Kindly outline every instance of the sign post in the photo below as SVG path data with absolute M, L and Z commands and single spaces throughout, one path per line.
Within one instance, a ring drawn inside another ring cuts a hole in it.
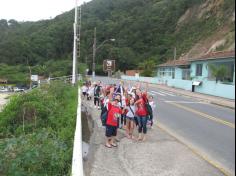
M 104 60 L 103 65 L 103 71 L 108 73 L 108 77 L 112 77 L 112 72 L 116 71 L 115 70 L 115 60 Z

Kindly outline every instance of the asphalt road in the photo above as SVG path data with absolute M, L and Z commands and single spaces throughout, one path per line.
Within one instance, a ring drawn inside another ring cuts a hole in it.
M 207 157 L 208 162 L 212 162 L 214 164 L 219 165 L 225 170 L 230 172 L 230 175 L 235 175 L 235 111 L 233 110 L 199 101 L 195 99 L 181 96 L 175 94 L 164 90 L 158 89 L 154 87 L 149 87 L 149 94 L 153 95 L 157 105 L 157 107 L 155 110 L 155 114 L 156 124 L 161 124 L 170 131 L 183 142 L 193 147 L 197 152 Z M 104 84 L 118 83 L 119 81 L 114 79 L 99 77 L 94 80 L 101 80 Z M 129 82 L 127 82 L 127 84 L 132 84 Z

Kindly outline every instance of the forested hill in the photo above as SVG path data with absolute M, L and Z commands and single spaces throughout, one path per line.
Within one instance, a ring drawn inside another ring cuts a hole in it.
M 206 52 L 210 49 L 215 50 L 225 50 L 234 48 L 235 24 L 235 0 L 94 0 L 82 6 L 82 26 L 81 57 L 83 63 L 86 57 L 90 63 L 91 59 L 94 26 L 97 28 L 98 45 L 107 39 L 116 38 L 115 42 L 108 42 L 97 52 L 97 63 L 101 64 L 103 59 L 113 58 L 117 60 L 118 68 L 122 70 L 136 68 L 142 60 L 153 60 L 157 64 L 173 57 L 173 48 L 177 46 L 177 56 L 186 55 L 194 55 Z M 44 64 L 52 60 L 71 60 L 72 56 L 73 32 L 73 28 L 74 10 L 55 17 L 55 19 L 35 22 L 18 22 L 14 20 L 7 21 L 2 19 L 0 22 L 0 63 L 5 63 L 10 65 L 25 64 L 28 58 L 30 65 Z

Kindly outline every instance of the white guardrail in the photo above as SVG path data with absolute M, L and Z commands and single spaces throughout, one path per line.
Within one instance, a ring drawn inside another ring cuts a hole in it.
M 72 164 L 72 176 L 84 176 L 83 165 L 82 145 L 82 130 L 81 113 L 81 90 L 82 89 L 78 88 L 78 103 L 77 112 L 76 127 L 74 139 L 73 155 Z

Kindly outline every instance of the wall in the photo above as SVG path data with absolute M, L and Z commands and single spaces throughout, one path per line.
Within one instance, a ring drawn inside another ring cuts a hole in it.
M 146 82 L 154 84 L 164 84 L 171 87 L 179 88 L 187 90 L 191 90 L 192 88 L 192 81 L 186 80 L 176 79 L 166 78 L 150 77 L 139 77 L 125 76 L 121 76 L 122 79 L 136 81 Z
M 138 70 L 127 70 L 125 74 L 129 76 L 135 76 L 136 73 L 140 73 L 142 71 Z
M 222 97 L 230 99 L 235 99 L 235 85 L 230 85 L 219 83 L 221 82 L 216 83 L 216 81 L 212 81 L 204 80 L 201 85 L 196 87 L 195 89 L 196 91 L 197 92 L 210 95 Z
M 134 81 L 149 82 L 147 83 L 157 84 L 158 83 L 158 79 L 155 77 L 142 77 L 128 76 L 123 76 L 125 75 L 121 76 L 121 79 Z
M 235 70 L 234 73 L 234 80 L 232 84 L 225 84 L 218 82 L 217 84 L 216 81 L 210 80 L 208 78 L 209 64 L 215 63 L 219 62 L 218 63 L 230 61 L 234 61 L 234 59 L 228 58 L 230 59 L 218 60 L 200 61 L 193 62 L 191 65 L 191 71 L 192 69 L 191 76 L 192 78 L 193 76 L 193 80 L 203 81 L 201 85 L 196 87 L 195 91 L 201 93 L 216 96 L 232 99 L 235 99 Z M 195 76 L 196 74 L 196 65 L 198 64 L 203 64 L 202 76 Z
M 219 82 L 217 83 L 214 81 L 208 81 L 206 78 L 205 80 L 203 79 L 202 83 L 200 86 L 196 86 L 195 89 L 196 92 L 205 94 L 210 95 L 217 96 L 230 99 L 235 99 L 235 85 L 231 85 L 223 84 Z M 178 88 L 190 91 L 192 90 L 192 82 L 194 82 L 190 80 L 174 79 L 164 77 L 162 78 L 154 77 L 156 78 L 146 77 L 137 77 L 127 76 L 123 76 L 120 78 L 127 80 L 138 81 L 147 82 L 155 84 L 164 84 L 170 87 Z

